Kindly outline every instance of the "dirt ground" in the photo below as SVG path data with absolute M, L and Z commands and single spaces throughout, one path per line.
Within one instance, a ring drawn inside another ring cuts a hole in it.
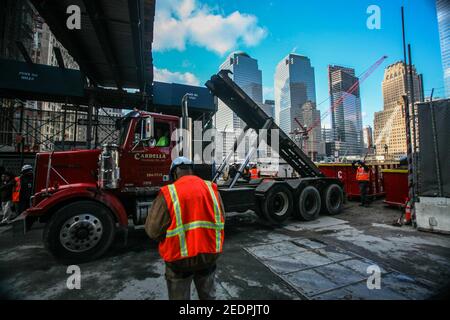
M 311 222 L 292 221 L 282 227 L 274 228 L 266 225 L 252 213 L 234 214 L 227 217 L 226 223 L 224 252 L 218 264 L 217 275 L 217 299 L 425 299 L 445 295 L 450 279 L 450 236 L 423 232 L 404 226 L 400 228 L 391 226 L 392 221 L 399 217 L 400 211 L 386 207 L 381 201 L 377 201 L 369 208 L 361 208 L 354 202 L 347 203 L 344 212 L 337 216 L 321 216 L 318 220 Z M 167 299 L 164 275 L 164 264 L 158 254 L 156 243 L 148 239 L 143 229 L 130 227 L 127 246 L 118 236 L 112 249 L 100 260 L 79 265 L 81 273 L 81 289 L 71 289 L 67 288 L 67 267 L 57 263 L 45 249 L 41 239 L 44 226 L 38 226 L 24 236 L 14 233 L 11 227 L 0 227 L 0 297 L 12 299 Z M 192 298 L 196 300 L 196 292 L 192 289 Z

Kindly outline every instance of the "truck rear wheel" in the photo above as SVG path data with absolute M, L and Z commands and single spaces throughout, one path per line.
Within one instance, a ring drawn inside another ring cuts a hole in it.
M 343 190 L 342 189 L 339 185 L 335 184 L 331 184 L 325 189 L 324 196 L 324 211 L 330 215 L 334 215 L 338 214 L 342 211 L 344 198 Z
M 285 222 L 292 215 L 293 207 L 293 199 L 292 194 L 288 187 L 284 185 L 280 184 L 276 184 L 267 192 L 261 205 L 261 212 L 264 217 L 270 222 L 275 224 L 279 224 Z
M 114 239 L 115 231 L 115 225 L 113 217 L 109 210 L 99 203 L 92 201 L 76 201 L 61 208 L 53 214 L 44 231 L 44 242 L 47 248 L 53 255 L 58 260 L 65 263 L 76 263 L 89 261 L 97 258 L 104 254 L 111 245 Z
M 315 220 L 319 215 L 321 208 L 321 199 L 319 191 L 313 186 L 306 186 L 301 192 L 298 198 L 297 204 L 296 217 L 302 220 L 309 221 Z

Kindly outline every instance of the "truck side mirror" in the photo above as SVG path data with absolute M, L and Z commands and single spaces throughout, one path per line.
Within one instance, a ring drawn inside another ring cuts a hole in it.
M 144 127 L 145 137 L 147 139 L 149 139 L 154 137 L 154 125 L 153 117 L 147 117 L 149 118 L 145 118 L 145 123 L 144 121 L 145 129 Z

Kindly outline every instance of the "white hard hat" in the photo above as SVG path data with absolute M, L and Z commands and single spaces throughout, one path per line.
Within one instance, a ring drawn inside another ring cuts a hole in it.
M 170 175 L 172 175 L 173 171 L 179 166 L 184 165 L 188 165 L 192 166 L 193 164 L 191 160 L 185 157 L 176 157 L 178 158 L 174 159 L 170 167 Z
M 23 166 L 21 170 L 21 172 L 28 171 L 26 170 L 31 170 L 33 169 L 31 165 L 27 164 Z

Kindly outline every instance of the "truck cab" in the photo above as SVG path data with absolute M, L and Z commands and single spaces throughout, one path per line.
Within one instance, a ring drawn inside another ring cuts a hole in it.
M 140 111 L 132 111 L 115 124 L 120 131 L 118 144 L 105 144 L 101 149 L 38 153 L 36 160 L 34 194 L 31 207 L 20 216 L 28 229 L 35 220 L 45 223 L 44 241 L 55 257 L 64 261 L 78 261 L 89 260 L 102 254 L 111 244 L 116 230 L 127 230 L 129 218 L 137 225 L 144 223 L 150 206 L 162 186 L 170 182 L 169 173 L 171 154 L 177 143 L 176 131 L 180 123 L 180 117 Z
M 146 112 L 133 112 L 121 119 L 119 124 L 120 130 L 119 147 L 118 145 L 120 175 L 118 177 L 118 186 L 121 192 L 128 193 L 150 193 L 153 191 L 158 191 L 160 187 L 168 183 L 169 179 L 169 170 L 171 162 L 171 154 L 177 143 L 176 139 L 175 132 L 179 124 L 179 118 L 175 116 L 148 113 Z

